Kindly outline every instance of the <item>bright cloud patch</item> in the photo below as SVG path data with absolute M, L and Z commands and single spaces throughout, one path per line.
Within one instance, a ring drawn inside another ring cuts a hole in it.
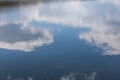
M 5 79 L 8 80 L 33 80 L 33 78 L 31 77 L 23 78 L 25 77 L 13 78 L 10 76 L 9 76 Z
M 10 24 L 2 26 L 0 28 L 0 48 L 2 48 L 12 50 L 18 50 L 28 52 L 33 51 L 35 47 L 44 46 L 42 45 L 47 45 L 53 42 L 53 38 L 52 35 L 48 30 L 39 28 L 31 27 L 22 27 L 22 25 L 20 24 Z
M 105 27 L 98 26 L 100 27 L 98 28 L 96 27 L 91 30 L 91 31 L 87 33 L 81 34 L 79 36 L 80 39 L 84 39 L 85 40 L 93 45 L 97 45 L 99 47 L 103 48 L 105 52 L 104 51 L 104 55 L 119 55 L 120 53 L 120 32 L 118 32 L 118 29 L 113 27 L 114 28 L 110 28 L 110 26 L 105 28 Z
M 96 80 L 96 73 L 94 71 L 94 73 L 87 75 L 89 74 L 77 73 L 70 73 L 69 75 L 61 77 L 61 79 L 59 80 Z

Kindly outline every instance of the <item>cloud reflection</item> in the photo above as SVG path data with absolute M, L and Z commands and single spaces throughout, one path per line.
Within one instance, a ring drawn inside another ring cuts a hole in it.
M 37 12 L 38 12 L 37 17 L 38 15 L 37 19 L 35 16 L 34 19 L 36 18 L 37 21 L 42 21 L 49 22 L 57 24 L 68 25 L 75 27 L 79 27 L 83 28 L 86 27 L 90 29 L 90 32 L 89 32 L 82 34 L 79 35 L 79 39 L 83 39 L 90 43 L 99 46 L 97 47 L 101 47 L 105 50 L 104 54 L 107 55 L 119 55 L 120 53 L 120 33 L 119 31 L 120 27 L 120 15 L 119 17 L 120 12 L 119 3 L 117 3 L 117 0 L 113 1 L 107 1 L 101 0 L 103 1 L 92 1 L 82 2 L 76 1 L 64 2 L 60 2 L 48 4 L 40 5 Z M 93 42 L 94 40 L 94 44 Z
M 70 73 L 69 75 L 61 77 L 61 79 L 59 80 L 96 80 L 96 72 L 92 72 L 94 73 L 87 75 L 89 74 L 79 73 Z
M 89 32 L 82 34 L 79 35 L 79 39 L 83 39 L 90 43 L 99 46 L 97 47 L 102 47 L 105 51 L 105 53 L 103 54 L 110 55 L 119 55 L 120 53 L 120 30 L 119 32 L 120 26 L 120 15 L 119 17 L 120 11 L 119 4 L 118 0 L 102 0 L 98 1 L 60 1 L 49 3 L 40 3 L 35 5 L 24 7 L 20 7 L 16 10 L 8 14 L 0 13 L 0 26 L 5 25 L 5 27 L 8 23 L 11 24 L 21 24 L 25 26 L 28 26 L 33 20 L 39 22 L 43 21 L 56 24 L 69 25 L 74 27 L 78 27 L 82 28 L 86 27 L 90 29 L 90 32 Z M 26 39 L 22 39 L 22 41 L 27 40 L 29 40 L 29 38 L 24 38 Z M 34 36 L 36 40 L 37 36 Z M 13 16 L 16 15 L 17 17 Z M 12 41 L 16 41 L 16 38 L 15 40 Z M 12 19 L 12 20 L 9 19 L 13 18 Z M 8 41 L 8 39 L 5 40 Z M 5 39 L 4 37 L 3 39 Z M 19 41 L 18 39 L 17 41 Z
M 35 47 L 44 46 L 42 45 L 47 45 L 53 42 L 53 37 L 51 33 L 50 34 L 49 30 L 41 28 L 29 27 L 23 26 L 20 24 L 9 24 L 7 25 L 1 26 L 0 29 L 0 48 L 2 48 L 12 50 L 18 50 L 22 51 L 29 52 L 33 51 Z
M 15 78 L 11 77 L 13 76 L 9 76 L 5 79 L 8 80 L 33 80 L 33 78 L 31 77 L 23 78 L 25 77 Z
M 41 16 L 43 17 L 38 20 L 41 20 L 46 21 L 58 24 L 68 25 L 72 25 L 74 27 L 85 27 L 90 28 L 91 31 L 83 34 L 80 34 L 79 37 L 81 39 L 83 39 L 90 43 L 99 46 L 97 47 L 101 47 L 105 50 L 104 54 L 107 55 L 119 55 L 120 53 L 120 30 L 119 32 L 120 26 L 120 18 L 119 13 L 120 15 L 120 9 L 118 4 L 119 4 L 117 0 L 113 1 L 105 1 L 101 0 L 103 1 L 98 1 L 78 2 L 74 1 L 61 3 L 61 2 L 56 4 L 56 3 L 51 4 L 47 6 L 44 6 L 40 7 L 39 12 L 39 16 Z M 106 44 L 107 44 L 107 46 L 103 46 Z M 65 6 L 61 6 L 61 4 L 63 5 Z M 94 43 L 92 42 L 94 39 Z

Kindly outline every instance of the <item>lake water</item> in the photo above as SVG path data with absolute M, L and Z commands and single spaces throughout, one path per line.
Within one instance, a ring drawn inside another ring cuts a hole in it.
M 9 3 L 5 4 L 0 3 L 1 7 L 0 8 L 0 80 L 120 80 L 120 22 L 120 2 L 117 0 L 102 0 L 100 1 L 49 1 L 41 2 L 43 1 L 21 3 L 23 2 L 17 3 Z

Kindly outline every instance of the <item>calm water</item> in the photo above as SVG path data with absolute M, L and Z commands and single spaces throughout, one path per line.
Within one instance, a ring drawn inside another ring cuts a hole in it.
M 10 3 L 11 5 L 6 4 L 0 8 L 0 80 L 120 80 L 120 30 L 120 2 L 116 0 L 102 0 L 100 1 L 64 1 L 40 2 L 24 3 L 16 3 L 17 5 Z

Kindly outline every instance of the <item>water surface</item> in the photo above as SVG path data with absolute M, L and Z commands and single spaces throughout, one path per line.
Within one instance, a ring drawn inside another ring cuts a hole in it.
M 120 4 L 117 0 L 111 1 L 113 0 L 106 0 L 102 1 L 65 1 L 39 2 L 21 3 L 17 3 L 20 5 L 5 5 L 0 8 L 0 80 L 120 80 L 119 73 L 120 75 L 120 63 L 119 65 L 120 57 L 120 15 L 119 17 L 120 12 L 120 8 L 119 4 Z

